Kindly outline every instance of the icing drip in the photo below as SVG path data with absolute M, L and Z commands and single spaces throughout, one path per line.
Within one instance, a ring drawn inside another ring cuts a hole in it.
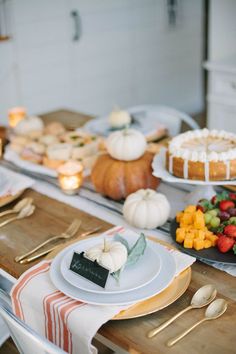
M 169 171 L 172 175 L 173 173 L 173 157 L 171 154 L 169 157 Z
M 184 178 L 187 179 L 188 179 L 188 161 L 186 158 L 184 161 L 184 172 L 183 170 Z
M 207 162 L 209 161 L 205 162 L 204 167 L 205 177 L 205 181 L 209 181 L 209 162 Z
M 226 171 L 226 180 L 229 180 L 230 178 L 230 160 L 226 160 L 228 161 L 225 161 Z

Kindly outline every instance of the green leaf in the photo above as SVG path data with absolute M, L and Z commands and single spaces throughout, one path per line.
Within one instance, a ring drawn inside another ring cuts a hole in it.
M 141 255 L 143 255 L 147 245 L 147 242 L 144 234 L 142 232 L 139 238 L 131 249 L 128 255 L 127 261 L 125 265 L 126 266 L 132 265 L 136 263 L 139 259 Z
M 114 238 L 116 242 L 117 241 L 121 243 L 127 248 L 127 252 L 129 253 L 130 252 L 130 248 L 128 243 L 127 240 L 118 234 L 116 234 Z

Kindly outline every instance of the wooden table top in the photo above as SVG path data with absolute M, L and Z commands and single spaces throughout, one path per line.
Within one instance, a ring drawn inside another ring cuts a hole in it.
M 130 320 L 116 321 L 110 321 L 99 330 L 100 334 L 131 353 L 145 353 L 149 354 L 160 353 L 167 353 L 180 354 L 185 353 L 192 354 L 228 354 L 236 352 L 236 338 L 235 334 L 236 314 L 236 278 L 200 262 L 196 262 L 192 267 L 192 279 L 189 288 L 181 298 L 167 308 L 148 316 Z M 65 204 L 42 195 L 32 190 L 24 191 L 23 197 L 30 196 L 34 199 L 37 208 L 35 214 L 27 219 L 14 222 L 2 228 L 0 232 L 0 267 L 10 274 L 17 278 L 27 269 L 33 265 L 19 265 L 14 262 L 14 257 L 25 252 L 42 241 L 48 238 L 49 234 L 56 234 L 64 230 L 75 217 L 83 220 L 81 231 L 100 225 L 103 232 L 112 226 L 106 222 Z M 228 310 L 220 319 L 204 323 L 187 336 L 173 347 L 169 348 L 165 346 L 166 341 L 181 332 L 203 316 L 205 309 L 193 310 L 185 314 L 153 339 L 148 339 L 146 335 L 147 331 L 160 324 L 188 305 L 194 292 L 205 284 L 214 284 L 218 291 L 218 297 L 226 299 L 228 303 Z

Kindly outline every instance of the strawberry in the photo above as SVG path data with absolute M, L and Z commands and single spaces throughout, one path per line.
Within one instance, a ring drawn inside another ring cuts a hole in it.
M 229 193 L 229 198 L 234 201 L 236 201 L 236 193 Z
M 196 208 L 198 210 L 202 211 L 204 214 L 205 210 L 205 209 L 202 205 L 198 204 Z
M 217 246 L 220 252 L 225 253 L 232 249 L 235 243 L 235 240 L 233 238 L 226 236 L 220 236 L 217 241 Z
M 214 206 L 217 202 L 217 195 L 216 195 L 212 197 L 211 202 Z
M 219 204 L 219 207 L 221 211 L 226 211 L 230 208 L 234 208 L 235 205 L 233 201 L 226 200 L 222 200 Z
M 225 226 L 224 230 L 224 234 L 228 236 L 235 237 L 236 239 L 236 225 L 231 224 L 226 226 Z

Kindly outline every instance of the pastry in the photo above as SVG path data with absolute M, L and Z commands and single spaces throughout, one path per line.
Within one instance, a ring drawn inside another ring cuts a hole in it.
M 81 145 L 75 146 L 73 147 L 72 152 L 72 159 L 76 160 L 77 159 L 81 159 L 92 155 L 96 155 L 98 151 L 99 145 L 99 141 L 94 141 L 90 143 L 82 146 Z
M 59 122 L 52 122 L 48 124 L 47 124 L 44 130 L 44 133 L 47 134 L 52 135 L 59 136 L 65 133 L 66 130 L 64 126 Z
M 42 144 L 35 142 L 31 142 L 24 147 L 20 154 L 21 158 L 28 161 L 38 164 L 41 164 L 43 159 L 43 156 L 45 152 L 45 146 Z
M 64 143 L 60 143 L 58 144 L 54 144 L 48 147 L 46 151 L 46 156 L 44 156 L 43 160 L 43 164 L 47 167 L 54 169 L 56 169 L 61 165 L 63 164 L 70 159 L 72 150 L 72 145 Z
M 166 167 L 169 172 L 177 177 L 194 180 L 213 181 L 228 180 L 236 178 L 236 135 L 225 131 L 209 130 L 205 128 L 201 130 L 188 131 L 173 138 L 169 144 L 166 155 Z
M 32 137 L 41 135 L 42 132 L 44 128 L 44 124 L 41 118 L 36 116 L 31 116 L 22 120 L 18 123 L 14 129 L 14 133 L 17 135 L 30 136 Z
M 50 145 L 59 143 L 59 142 L 58 138 L 54 135 L 47 134 L 49 135 L 43 135 L 38 139 L 40 143 L 41 143 L 47 146 L 51 146 Z
M 116 129 L 120 129 L 130 125 L 131 121 L 131 118 L 128 112 L 124 110 L 113 110 L 109 116 L 108 121 L 111 128 Z
M 30 139 L 24 136 L 13 136 L 11 137 L 10 148 L 17 153 L 21 153 L 21 152 L 25 146 L 29 143 L 30 143 Z

